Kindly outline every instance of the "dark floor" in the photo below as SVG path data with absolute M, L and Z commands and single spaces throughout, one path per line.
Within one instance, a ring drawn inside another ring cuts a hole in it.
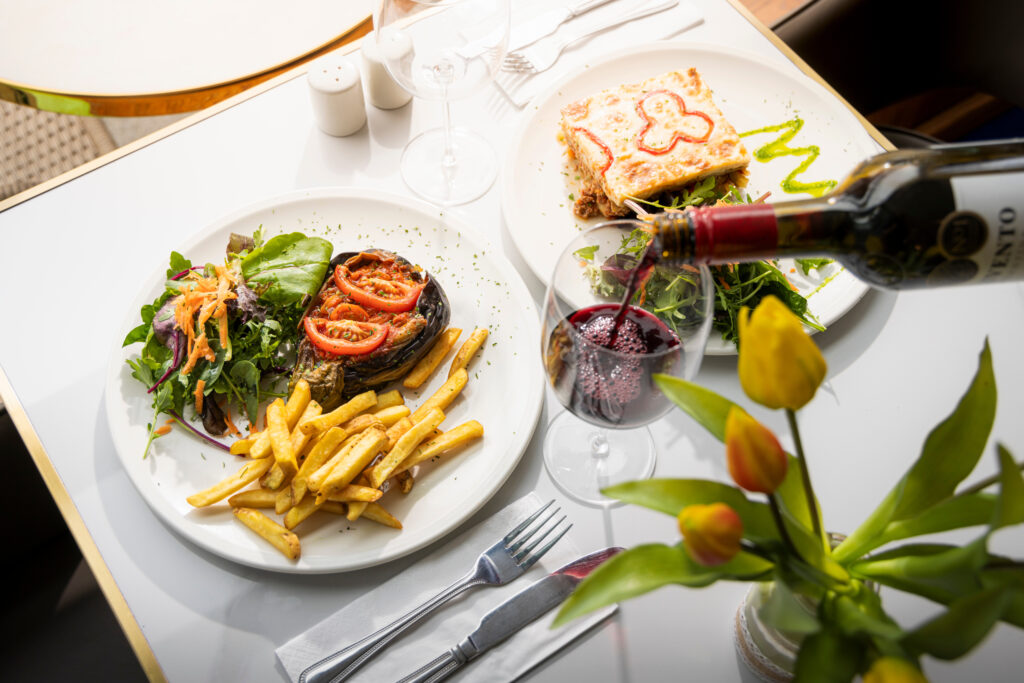
M 0 452 L 7 467 L 8 489 L 13 498 L 6 501 L 8 528 L 5 532 L 7 589 L 0 617 L 0 681 L 41 681 L 72 680 L 85 683 L 146 681 L 145 676 L 107 603 L 84 561 L 41 477 L 6 411 L 0 407 Z

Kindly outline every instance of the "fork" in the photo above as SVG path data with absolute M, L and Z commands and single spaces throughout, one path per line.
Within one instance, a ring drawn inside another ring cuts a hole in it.
M 347 679 L 360 667 L 386 647 L 403 632 L 451 599 L 470 589 L 485 585 L 494 586 L 503 585 L 519 577 L 547 553 L 572 527 L 571 523 L 560 530 L 549 542 L 537 549 L 539 544 L 566 520 L 565 514 L 529 545 L 524 547 L 562 508 L 552 510 L 532 528 L 528 529 L 555 501 L 551 500 L 519 524 L 477 558 L 474 568 L 463 577 L 433 597 L 387 626 L 340 651 L 327 656 L 303 671 L 298 678 L 298 683 L 339 683 Z
M 584 39 L 627 22 L 651 15 L 678 5 L 678 0 L 662 0 L 637 10 L 621 15 L 602 23 L 585 27 L 569 33 L 555 41 L 540 41 L 522 50 L 509 53 L 502 62 L 502 70 L 526 74 L 534 74 L 543 72 L 552 67 L 563 51 L 571 45 Z

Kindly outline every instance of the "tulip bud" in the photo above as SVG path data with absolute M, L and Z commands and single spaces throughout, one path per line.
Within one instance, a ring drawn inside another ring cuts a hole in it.
M 883 657 L 876 660 L 863 678 L 864 683 L 928 683 L 927 679 L 919 669 L 909 661 L 895 657 Z
M 811 400 L 826 375 L 827 365 L 820 351 L 811 338 L 805 333 L 802 322 L 777 298 L 770 296 L 764 298 L 752 313 L 746 308 L 741 309 L 739 317 L 739 349 L 738 372 L 742 387 L 750 399 L 771 409 L 786 408 L 796 411 Z
M 725 430 L 726 457 L 730 474 L 736 484 L 748 491 L 771 494 L 779 487 L 785 478 L 788 466 L 788 460 L 785 452 L 772 432 L 740 408 L 734 405 L 727 416 Z
M 719 502 L 706 505 L 696 504 L 688 506 L 681 511 L 678 518 L 679 527 L 684 539 L 684 546 L 691 557 L 698 563 L 705 566 L 716 566 L 727 562 L 739 553 L 743 529 L 742 521 L 738 514 L 728 505 Z

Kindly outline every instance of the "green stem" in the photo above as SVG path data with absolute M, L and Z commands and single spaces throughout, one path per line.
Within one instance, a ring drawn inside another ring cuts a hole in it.
M 785 411 L 794 440 L 798 459 L 800 463 L 802 480 L 804 490 L 815 536 L 827 547 L 821 526 L 821 522 L 816 500 L 814 493 L 798 427 L 795 412 L 787 408 Z
M 956 493 L 956 497 L 968 495 L 979 492 L 999 481 L 1001 475 L 997 474 L 985 478 L 966 488 Z M 1024 461 L 1016 463 L 1017 468 L 1024 471 Z
M 745 539 L 740 542 L 742 550 L 748 553 L 766 560 L 775 564 L 775 558 L 766 550 L 759 545 L 751 541 Z
M 778 502 L 774 494 L 767 494 L 768 500 L 773 516 L 775 522 L 779 530 L 782 540 L 795 557 L 802 561 L 803 559 L 791 537 L 786 526 L 779 507 Z

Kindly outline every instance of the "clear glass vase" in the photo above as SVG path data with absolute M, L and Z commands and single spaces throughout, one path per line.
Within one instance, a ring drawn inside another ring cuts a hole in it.
M 804 634 L 786 632 L 768 625 L 760 617 L 761 607 L 768 601 L 775 586 L 774 582 L 759 582 L 752 585 L 735 615 L 734 639 L 737 653 L 741 661 L 759 680 L 771 683 L 783 683 L 792 680 L 795 662 Z M 796 596 L 797 600 L 810 616 L 815 616 L 817 609 L 816 602 L 804 596 Z

